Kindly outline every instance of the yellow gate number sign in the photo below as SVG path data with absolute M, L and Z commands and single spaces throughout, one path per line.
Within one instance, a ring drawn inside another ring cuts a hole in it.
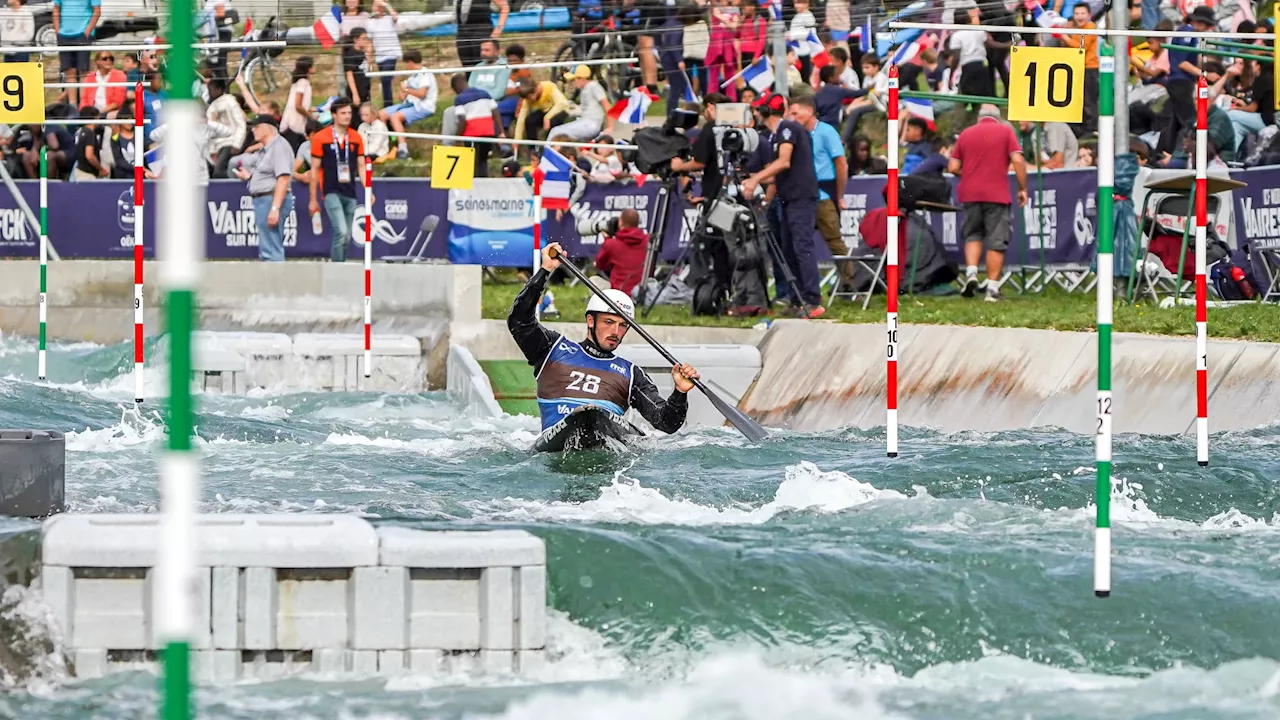
M 44 83 L 43 67 L 42 63 L 0 63 L 0 122 L 8 124 L 40 124 L 45 122 Z
M 435 145 L 432 152 L 431 185 L 432 189 L 452 189 L 469 190 L 473 188 L 475 155 L 475 149 L 467 147 Z
M 1008 96 L 1008 120 L 1013 121 L 1080 123 L 1083 119 L 1085 71 L 1085 61 L 1083 49 L 1069 48 L 1015 47 L 1012 51 L 1010 62 L 1010 84 Z

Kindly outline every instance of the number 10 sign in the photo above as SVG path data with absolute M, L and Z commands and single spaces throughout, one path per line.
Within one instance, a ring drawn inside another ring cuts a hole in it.
M 1016 47 L 1012 49 L 1010 63 L 1010 84 L 1008 96 L 1008 120 L 1013 121 L 1080 123 L 1083 119 L 1085 71 L 1084 50 L 1072 48 Z

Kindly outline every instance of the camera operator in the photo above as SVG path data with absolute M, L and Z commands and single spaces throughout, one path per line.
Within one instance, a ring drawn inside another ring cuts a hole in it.
M 761 170 L 753 174 L 743 182 L 743 194 L 750 198 L 762 181 L 774 178 L 778 197 L 781 201 L 782 227 L 781 245 L 787 263 L 794 270 L 799 287 L 791 288 L 792 307 L 799 315 L 810 318 L 820 317 L 826 311 L 821 302 L 813 235 L 815 228 L 819 190 L 813 160 L 812 142 L 809 132 L 794 120 L 785 119 L 788 105 L 784 96 L 772 92 L 755 103 L 771 132 L 775 158 Z
M 723 167 L 717 151 L 714 129 L 716 118 L 716 104 L 728 102 L 728 97 L 720 93 L 709 93 L 705 99 L 703 109 L 704 122 L 693 145 L 690 159 L 684 160 L 677 157 L 671 160 L 672 170 L 677 173 L 702 172 L 701 185 L 701 198 L 709 202 L 714 200 L 719 195 L 723 185 Z

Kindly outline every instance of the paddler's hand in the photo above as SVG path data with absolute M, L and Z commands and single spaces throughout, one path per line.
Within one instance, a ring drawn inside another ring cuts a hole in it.
M 688 364 L 681 364 L 673 367 L 672 374 L 673 379 L 676 389 L 683 393 L 687 393 L 695 387 L 693 381 L 699 379 L 700 375 L 694 367 Z
M 553 272 L 560 267 L 563 252 L 559 243 L 553 242 L 542 249 L 542 268 L 548 272 Z

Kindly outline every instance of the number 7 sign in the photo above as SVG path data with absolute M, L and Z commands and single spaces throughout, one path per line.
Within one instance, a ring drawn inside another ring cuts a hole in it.
M 430 182 L 433 189 L 450 189 L 469 190 L 473 188 L 475 164 L 475 149 L 467 147 L 436 145 L 433 148 Z
M 1014 47 L 1010 60 L 1010 84 L 1008 96 L 1008 119 L 1012 121 L 1081 123 L 1083 119 L 1084 102 L 1085 62 L 1083 50 L 1072 48 Z

